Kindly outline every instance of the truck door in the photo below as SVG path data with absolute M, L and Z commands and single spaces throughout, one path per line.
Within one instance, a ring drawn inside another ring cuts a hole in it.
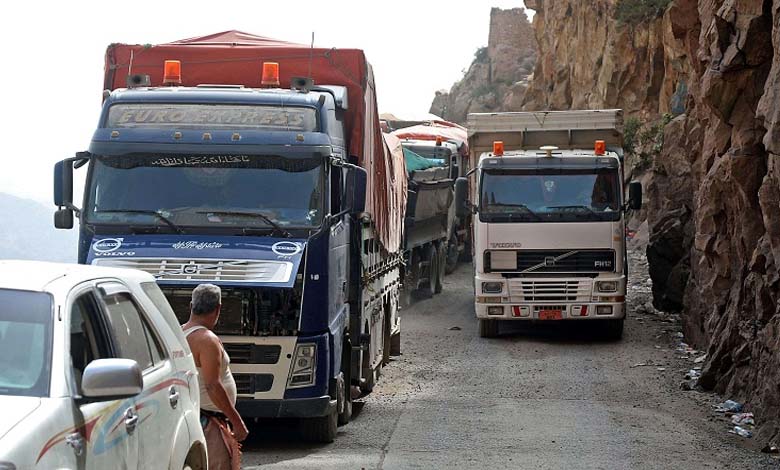
M 160 336 L 152 327 L 127 287 L 117 282 L 107 282 L 98 286 L 122 358 L 136 360 L 143 372 L 144 391 L 136 399 L 135 409 L 138 419 L 136 432 L 139 449 L 139 468 L 155 468 L 168 467 L 175 449 L 176 433 L 182 430 L 182 413 L 179 404 L 181 393 L 186 390 L 186 382 L 176 378 L 176 372 L 168 353 L 163 347 Z M 186 423 L 183 429 L 186 433 Z
M 64 440 L 76 457 L 78 464 L 75 468 L 82 468 L 99 470 L 109 468 L 138 468 L 138 439 L 135 430 L 134 420 L 136 404 L 135 398 L 97 402 L 87 402 L 78 398 L 73 401 L 73 412 L 75 427 L 65 431 Z M 81 395 L 81 379 L 84 369 L 92 360 L 115 357 L 107 319 L 101 309 L 95 292 L 91 286 L 85 286 L 75 291 L 68 303 L 68 335 L 72 376 L 72 394 L 75 398 Z

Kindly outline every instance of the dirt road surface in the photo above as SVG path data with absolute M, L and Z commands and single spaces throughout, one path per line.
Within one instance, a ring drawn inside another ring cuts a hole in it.
M 780 468 L 780 462 L 746 447 L 758 444 L 729 433 L 729 422 L 711 409 L 720 397 L 679 388 L 685 372 L 693 367 L 693 359 L 679 351 L 679 320 L 644 307 L 650 295 L 642 258 L 633 254 L 636 274 L 629 293 L 630 312 L 624 339 L 618 343 L 598 339 L 598 332 L 584 324 L 503 325 L 499 339 L 479 339 L 474 315 L 470 266 L 462 265 L 457 272 L 446 278 L 444 294 L 418 302 L 402 314 L 402 355 L 387 367 L 374 393 L 357 406 L 353 422 L 340 428 L 336 442 L 327 446 L 301 443 L 293 422 L 264 422 L 251 427 L 251 437 L 244 446 L 244 468 L 295 469 L 403 469 L 474 468 L 564 469 L 663 469 Z

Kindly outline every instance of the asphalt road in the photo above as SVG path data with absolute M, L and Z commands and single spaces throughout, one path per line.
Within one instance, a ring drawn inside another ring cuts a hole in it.
M 780 468 L 780 463 L 745 447 L 752 443 L 728 432 L 730 426 L 710 408 L 720 397 L 678 389 L 691 360 L 675 349 L 680 344 L 678 319 L 647 312 L 630 314 L 624 339 L 618 343 L 598 340 L 598 332 L 581 324 L 509 325 L 498 339 L 479 339 L 473 310 L 470 266 L 464 265 L 454 274 L 446 278 L 444 294 L 414 304 L 402 317 L 402 355 L 387 367 L 374 393 L 357 406 L 352 423 L 340 428 L 336 442 L 330 445 L 301 444 L 293 422 L 263 422 L 250 427 L 251 437 L 245 444 L 243 462 L 245 468 L 296 469 L 369 469 L 506 468 L 551 469 L 659 469 Z M 631 312 L 641 312 L 650 290 L 641 271 L 630 291 Z

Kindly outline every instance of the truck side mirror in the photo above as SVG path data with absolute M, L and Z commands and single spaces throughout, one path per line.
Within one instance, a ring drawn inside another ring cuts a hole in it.
M 54 204 L 60 207 L 72 205 L 73 193 L 73 161 L 69 159 L 55 163 L 54 172 Z
M 358 167 L 350 167 L 347 172 L 346 185 L 346 194 L 347 208 L 350 214 L 355 215 L 365 212 L 367 181 L 367 173 L 365 169 Z
M 637 181 L 634 181 L 629 184 L 629 199 L 628 203 L 630 209 L 635 210 L 640 210 L 642 207 L 643 193 L 643 189 L 641 183 Z
M 74 214 L 73 210 L 67 208 L 56 210 L 54 217 L 54 224 L 55 228 L 60 229 L 72 229 L 74 225 Z
M 54 204 L 60 208 L 54 213 L 54 226 L 58 229 L 72 229 L 74 225 L 74 214 L 72 201 L 73 197 L 73 162 L 71 158 L 55 163 L 54 174 Z
M 468 179 L 464 177 L 460 177 L 456 179 L 455 186 L 455 195 L 456 213 L 457 217 L 462 218 L 467 216 L 469 211 L 467 197 L 468 199 Z

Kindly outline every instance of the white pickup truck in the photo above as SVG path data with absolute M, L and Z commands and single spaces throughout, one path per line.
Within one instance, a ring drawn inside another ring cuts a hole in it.
M 475 214 L 473 226 L 475 281 L 475 307 L 481 337 L 497 336 L 502 321 L 600 321 L 607 336 L 618 340 L 622 335 L 625 314 L 627 263 L 625 240 L 625 210 L 641 208 L 642 190 L 640 183 L 631 183 L 629 199 L 624 198 L 622 136 L 620 130 L 622 119 L 620 110 L 599 111 L 470 114 L 468 124 L 472 157 L 477 158 L 475 180 L 459 179 L 457 200 L 462 200 L 471 185 L 471 202 L 466 204 Z
M 73 468 L 86 469 L 207 469 L 205 441 L 199 419 L 199 390 L 195 365 L 189 348 L 174 314 L 151 275 L 133 270 L 23 261 L 0 261 L 0 431 L 0 470 Z

